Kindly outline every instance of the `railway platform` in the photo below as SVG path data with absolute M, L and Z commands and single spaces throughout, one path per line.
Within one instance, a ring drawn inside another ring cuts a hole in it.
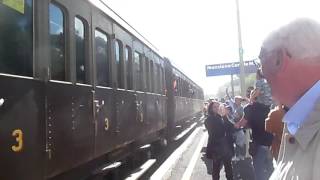
M 177 149 L 175 151 L 158 169 L 150 178 L 152 180 L 159 180 L 157 179 L 166 180 L 211 180 L 212 164 L 211 160 L 205 157 L 205 153 L 207 142 L 208 134 L 204 127 L 202 126 L 195 129 L 185 142 Z M 220 173 L 220 180 L 226 180 L 223 168 Z

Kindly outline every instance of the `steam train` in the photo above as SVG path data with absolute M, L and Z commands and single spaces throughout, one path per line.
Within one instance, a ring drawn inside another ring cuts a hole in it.
M 103 164 L 110 163 L 141 145 L 156 141 L 162 138 L 169 138 L 177 125 L 201 112 L 203 101 L 203 93 L 202 89 L 157 52 L 153 45 L 114 12 L 101 0 L 2 0 L 0 4 L 0 115 L 0 180 L 32 180 L 55 179 L 81 179 L 77 176 L 88 173 Z

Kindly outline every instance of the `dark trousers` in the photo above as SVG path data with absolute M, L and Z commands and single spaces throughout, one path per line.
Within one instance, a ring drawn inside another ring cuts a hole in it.
M 233 174 L 232 169 L 231 158 L 213 158 L 213 165 L 212 180 L 219 180 L 220 178 L 220 171 L 223 165 L 225 169 L 225 172 L 227 180 L 233 180 Z

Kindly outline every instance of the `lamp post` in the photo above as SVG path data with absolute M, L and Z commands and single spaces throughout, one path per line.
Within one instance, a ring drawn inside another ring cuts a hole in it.
M 240 16 L 239 7 L 239 0 L 236 0 L 237 17 L 238 33 L 239 52 L 240 69 L 240 86 L 241 94 L 244 98 L 245 94 L 245 74 L 244 70 L 243 53 L 242 43 L 241 32 Z
M 238 33 L 239 51 L 239 57 L 240 65 L 239 63 L 240 69 L 240 82 L 241 94 L 244 98 L 245 96 L 245 74 L 244 70 L 243 53 L 242 43 L 241 32 L 240 16 L 239 7 L 239 0 L 236 0 L 237 17 Z M 248 129 L 245 133 L 246 139 L 245 148 L 246 146 L 246 152 L 245 156 L 250 158 L 249 149 L 250 133 Z

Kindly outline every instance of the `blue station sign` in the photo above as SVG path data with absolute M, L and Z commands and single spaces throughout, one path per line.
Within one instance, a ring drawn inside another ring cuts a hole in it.
M 206 65 L 206 75 L 207 77 L 212 76 L 233 75 L 231 74 L 240 74 L 240 63 L 238 62 L 235 62 L 231 63 L 227 63 L 210 65 Z M 245 73 L 254 73 L 257 71 L 257 67 L 256 63 L 252 60 L 250 61 L 245 61 L 244 64 Z

